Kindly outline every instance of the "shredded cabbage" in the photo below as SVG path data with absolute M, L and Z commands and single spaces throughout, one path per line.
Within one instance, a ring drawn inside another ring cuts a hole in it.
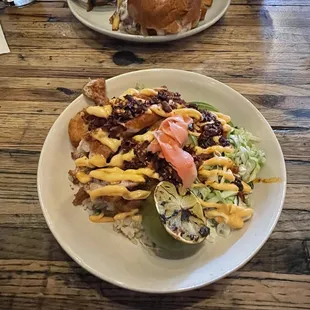
M 196 137 L 193 135 L 189 134 L 188 138 L 189 138 L 188 140 L 190 141 L 188 141 L 190 145 L 194 146 L 198 146 L 198 142 L 197 137 Z
M 244 182 L 249 184 L 253 189 L 253 181 L 266 161 L 265 152 L 257 148 L 255 144 L 261 140 L 243 128 L 235 128 L 231 122 L 232 129 L 227 138 L 235 150 L 233 153 L 225 153 L 225 156 L 233 160 L 234 164 L 239 167 L 238 175 Z M 249 197 L 246 193 L 241 194 L 236 191 L 226 191 L 216 190 L 206 185 L 205 187 L 197 187 L 192 190 L 196 196 L 206 202 L 224 204 L 233 204 L 245 208 L 250 207 Z M 225 223 L 218 223 L 214 219 L 207 221 L 210 231 L 210 235 L 208 241 L 214 242 L 215 235 L 219 235 L 225 238 L 229 236 L 231 232 L 231 228 Z M 224 183 L 227 181 L 216 175 L 208 177 L 208 181 Z M 204 165 L 203 169 L 207 170 L 218 169 L 224 169 L 220 166 L 210 166 Z M 197 138 L 190 137 L 189 141 L 192 145 L 196 145 Z M 195 103 L 198 105 L 206 105 L 203 103 Z M 249 218 L 243 218 L 244 221 Z
M 247 183 L 253 181 L 264 164 L 266 160 L 264 151 L 257 149 L 255 144 L 261 140 L 254 136 L 243 128 L 233 128 L 228 137 L 228 139 L 234 147 L 235 151 L 232 153 L 225 155 L 231 158 L 239 167 L 239 174 L 243 181 Z
M 210 188 L 206 186 L 207 187 L 197 188 L 193 188 L 192 191 L 196 196 L 204 201 L 207 201 L 209 196 L 211 192 L 211 189 Z

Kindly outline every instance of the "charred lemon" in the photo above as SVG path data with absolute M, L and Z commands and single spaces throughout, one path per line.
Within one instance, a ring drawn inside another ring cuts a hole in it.
M 154 197 L 156 208 L 160 216 L 160 218 L 167 232 L 175 239 L 188 244 L 193 244 L 200 243 L 205 240 L 205 239 L 209 233 L 209 229 L 206 224 L 206 220 L 204 216 L 202 207 L 197 198 L 192 192 L 181 187 L 177 188 L 173 184 L 166 181 L 163 181 L 158 184 L 154 192 Z

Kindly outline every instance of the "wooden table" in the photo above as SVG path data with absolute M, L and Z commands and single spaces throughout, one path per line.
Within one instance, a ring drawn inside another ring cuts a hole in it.
M 111 39 L 90 30 L 74 19 L 64 0 L 46 0 L 22 9 L 8 8 L 0 19 L 12 53 L 0 56 L 0 157 L 1 161 L 0 198 L 0 309 L 148 309 L 152 306 L 157 309 L 310 309 L 310 115 L 310 0 L 234 0 L 226 16 L 210 29 L 191 38 L 166 44 L 148 45 L 127 43 Z M 36 184 L 36 171 L 41 148 L 49 129 L 58 116 L 71 101 L 78 96 L 87 78 L 103 77 L 107 78 L 134 70 L 162 67 L 184 69 L 202 73 L 226 83 L 251 100 L 271 124 L 281 144 L 285 156 L 288 176 L 287 197 L 281 217 L 270 239 L 255 257 L 239 271 L 216 283 L 198 290 L 181 294 L 165 295 L 150 295 L 127 291 L 109 284 L 89 274 L 75 263 L 60 247 L 48 229 L 39 205 Z

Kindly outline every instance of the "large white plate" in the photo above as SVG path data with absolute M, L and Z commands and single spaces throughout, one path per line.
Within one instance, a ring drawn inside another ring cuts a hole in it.
M 109 19 L 113 13 L 115 9 L 112 7 L 96 7 L 91 11 L 87 13 L 86 9 L 73 0 L 68 0 L 68 4 L 70 9 L 74 15 L 80 22 L 84 24 L 88 27 L 94 30 L 104 34 L 108 36 L 128 41 L 141 42 L 163 42 L 176 40 L 191 36 L 200 32 L 206 29 L 211 26 L 215 23 L 224 15 L 228 8 L 230 4 L 231 0 L 215 0 L 213 4 L 206 14 L 205 20 L 199 23 L 198 27 L 187 32 L 181 34 L 164 36 L 149 36 L 147 37 L 139 35 L 131 35 L 117 31 L 112 31 L 111 26 Z
M 230 115 L 235 124 L 245 127 L 262 139 L 260 147 L 266 151 L 267 162 L 260 175 L 264 177 L 282 177 L 281 183 L 255 185 L 253 196 L 254 217 L 248 221 L 243 229 L 232 233 L 228 239 L 219 238 L 215 244 L 205 243 L 204 247 L 192 257 L 180 260 L 168 260 L 152 256 L 142 248 L 133 244 L 122 236 L 114 232 L 109 224 L 94 224 L 89 221 L 87 213 L 81 208 L 72 206 L 73 195 L 67 175 L 68 170 L 75 168 L 70 153 L 72 149 L 67 133 L 68 121 L 80 110 L 87 105 L 87 101 L 82 95 L 69 105 L 53 125 L 47 137 L 42 150 L 38 170 L 38 193 L 43 212 L 50 229 L 65 251 L 79 264 L 93 274 L 111 283 L 133 290 L 163 293 L 190 290 L 213 282 L 240 268 L 261 248 L 268 238 L 277 222 L 284 201 L 286 185 L 286 170 L 281 148 L 270 126 L 257 109 L 244 97 L 229 87 L 211 78 L 194 73 L 176 70 L 155 69 L 134 72 L 115 77 L 107 81 L 109 96 L 119 95 L 126 89 L 134 86 L 138 83 L 150 87 L 166 85 L 172 90 L 179 91 L 186 101 L 205 101 L 215 106 L 221 111 Z

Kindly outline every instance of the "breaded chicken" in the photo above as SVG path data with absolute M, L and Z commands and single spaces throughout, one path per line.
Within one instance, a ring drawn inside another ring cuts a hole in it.
M 68 130 L 69 137 L 71 142 L 74 147 L 78 147 L 78 146 L 80 142 L 86 134 L 88 130 L 88 126 L 87 125 L 84 121 L 83 118 L 84 112 L 78 112 L 75 117 L 71 119 L 69 123 Z
M 89 135 L 88 134 L 85 138 L 86 141 L 88 142 L 91 153 L 96 154 L 102 155 L 104 158 L 108 159 L 113 152 L 112 151 L 109 147 L 94 139 Z
M 108 99 L 106 89 L 106 83 L 104 78 L 97 78 L 99 79 L 89 81 L 84 87 L 83 90 L 84 95 L 90 99 L 93 100 L 96 105 L 103 105 L 108 104 Z
M 157 122 L 162 118 L 154 113 L 150 114 L 145 113 L 133 119 L 128 121 L 125 124 L 126 129 L 127 127 L 127 132 L 132 133 L 136 133 L 143 129 L 151 126 Z
M 109 203 L 113 204 L 117 212 L 117 213 L 124 212 L 129 212 L 134 209 L 139 208 L 141 205 L 141 201 L 137 200 L 126 200 L 121 197 L 113 196 L 105 196 L 104 199 L 106 201 Z

